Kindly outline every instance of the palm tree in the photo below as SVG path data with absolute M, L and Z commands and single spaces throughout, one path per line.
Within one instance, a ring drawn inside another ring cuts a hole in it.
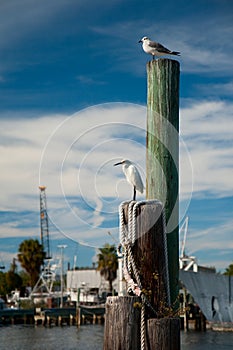
M 233 276 L 233 263 L 229 265 L 225 270 L 224 275 Z
M 17 269 L 16 260 L 14 257 L 9 270 L 9 271 L 5 273 L 5 281 L 7 293 L 9 293 L 13 290 L 17 289 L 21 289 L 23 283 L 22 279 L 18 273 L 17 274 Z
M 102 277 L 103 276 L 109 283 L 109 291 L 113 291 L 112 282 L 116 279 L 117 275 L 118 261 L 116 249 L 114 245 L 106 244 L 105 243 L 104 247 L 99 249 L 100 253 L 98 255 L 98 265 L 97 270 L 99 270 Z
M 38 240 L 28 239 L 30 240 L 24 240 L 19 246 L 19 248 L 18 259 L 21 265 L 26 271 L 30 277 L 30 283 L 31 287 L 33 287 L 39 278 L 41 267 L 43 264 L 45 257 L 45 252 L 43 251 L 43 247 L 39 242 Z

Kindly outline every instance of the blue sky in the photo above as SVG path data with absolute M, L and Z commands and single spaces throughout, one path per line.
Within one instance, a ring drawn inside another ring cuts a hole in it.
M 196 256 L 200 264 L 216 266 L 217 270 L 224 270 L 233 260 L 232 218 L 233 206 L 233 143 L 232 139 L 233 125 L 233 59 L 233 5 L 231 0 L 198 0 L 192 3 L 185 1 L 112 1 L 42 0 L 38 2 L 31 0 L 11 0 L 6 2 L 0 1 L 0 134 L 1 193 L 0 212 L 0 258 L 7 267 L 16 255 L 20 242 L 26 238 L 40 238 L 39 213 L 39 184 L 46 185 L 52 250 L 55 257 L 58 244 L 66 244 L 65 260 L 72 264 L 76 254 L 78 266 L 90 265 L 97 248 L 106 242 L 114 243 L 108 231 L 118 240 L 118 207 L 121 202 L 131 197 L 132 188 L 125 181 L 120 169 L 113 168 L 112 164 L 123 157 L 133 160 L 139 168 L 145 181 L 146 81 L 146 63 L 151 59 L 143 51 L 138 41 L 144 36 L 148 36 L 169 48 L 181 52 L 179 59 L 181 68 L 180 87 L 180 216 L 181 224 L 187 214 L 190 219 L 185 252 Z

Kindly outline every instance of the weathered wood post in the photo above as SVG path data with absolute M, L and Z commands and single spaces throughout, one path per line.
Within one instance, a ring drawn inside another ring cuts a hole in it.
M 164 224 L 163 208 L 162 203 L 155 201 L 146 201 L 142 202 L 130 202 L 122 204 L 123 212 L 123 224 L 128 234 L 135 227 L 135 239 L 130 242 L 132 255 L 128 258 L 137 271 L 140 281 L 140 286 L 143 296 L 139 297 L 132 296 L 108 297 L 106 305 L 105 330 L 104 350 L 117 350 L 121 349 L 128 350 L 147 350 L 151 349 L 162 350 L 179 350 L 179 320 L 173 318 L 168 305 L 167 296 L 169 288 L 167 266 L 166 238 Z M 130 222 L 132 207 L 135 214 L 135 221 Z M 132 266 L 131 276 L 135 283 L 136 282 L 134 269 Z M 142 314 L 142 309 L 145 301 L 145 315 Z M 145 328 L 141 327 L 144 320 Z
M 121 296 L 123 297 L 108 297 L 106 304 L 105 330 L 104 341 L 104 350 L 132 350 L 130 349 L 139 350 L 140 348 L 140 308 L 135 307 L 135 303 L 139 303 L 140 299 L 137 297 Z
M 179 188 L 179 92 L 179 62 L 171 59 L 160 59 L 151 61 L 147 63 L 147 79 L 148 77 L 147 89 L 148 93 L 147 98 L 147 171 L 146 198 L 151 199 L 158 198 L 165 206 L 167 229 L 167 235 L 168 255 L 171 297 L 171 302 L 174 306 L 178 295 L 179 267 L 178 244 Z

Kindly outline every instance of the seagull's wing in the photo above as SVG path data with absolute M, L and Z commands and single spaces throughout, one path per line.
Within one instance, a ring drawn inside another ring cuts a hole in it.
M 152 48 L 156 49 L 159 52 L 167 53 L 171 53 L 172 52 L 161 44 L 157 42 L 153 41 L 149 41 L 148 45 Z
M 172 51 L 168 49 L 161 44 L 150 40 L 148 43 L 148 46 L 154 49 L 158 52 L 166 54 L 179 55 L 180 55 L 180 52 L 174 51 Z

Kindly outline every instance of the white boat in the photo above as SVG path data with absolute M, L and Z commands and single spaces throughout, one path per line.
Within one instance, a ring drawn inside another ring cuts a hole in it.
M 191 271 L 180 270 L 180 280 L 186 289 L 192 296 L 206 318 L 209 323 L 217 324 L 232 323 L 233 321 L 233 277 L 215 273 L 207 271 L 200 271 L 200 268 L 197 272 Z
M 186 291 L 191 294 L 195 302 L 201 310 L 209 324 L 220 324 L 222 328 L 223 324 L 233 327 L 233 277 L 216 273 L 216 269 L 200 266 L 199 267 L 196 257 L 185 255 L 185 246 L 188 228 L 189 219 L 187 216 L 180 228 L 179 232 L 180 236 L 184 232 L 179 261 L 180 269 L 179 274 L 179 278 Z

